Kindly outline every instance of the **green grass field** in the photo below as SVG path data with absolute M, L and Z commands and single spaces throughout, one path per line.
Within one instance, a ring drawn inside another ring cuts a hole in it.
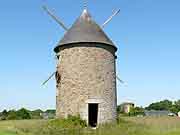
M 5 133 L 5 131 L 1 131 L 0 134 L 1 135 L 17 135 L 15 133 L 11 133 L 6 131 Z
M 92 130 L 87 128 L 85 129 L 77 129 L 77 130 L 72 127 L 70 129 L 64 130 L 61 129 L 61 125 L 54 127 L 50 125 L 46 124 L 50 122 L 43 120 L 30 120 L 10 121 L 0 121 L 0 135 L 52 135 L 82 135 L 86 135 L 84 134 L 93 135 L 180 135 L 180 118 L 174 117 L 144 117 L 140 118 L 134 117 L 124 117 L 120 119 L 119 124 L 108 124 L 100 126 L 97 130 Z

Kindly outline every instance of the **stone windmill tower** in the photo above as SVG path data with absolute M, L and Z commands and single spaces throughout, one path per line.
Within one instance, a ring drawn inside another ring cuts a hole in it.
M 58 118 L 65 118 L 69 115 L 80 115 L 82 119 L 86 120 L 90 126 L 96 126 L 101 123 L 111 122 L 116 120 L 117 116 L 116 111 L 117 104 L 116 83 L 116 55 L 117 47 L 113 43 L 107 36 L 103 31 L 102 28 L 106 24 L 119 12 L 119 10 L 114 13 L 101 27 L 93 20 L 91 16 L 85 8 L 79 18 L 75 22 L 70 29 L 66 28 L 65 25 L 54 16 L 47 7 L 44 7 L 48 14 L 56 20 L 66 31 L 64 36 L 57 45 L 54 50 L 57 56 L 58 61 L 57 64 L 57 70 L 44 84 L 54 75 L 56 76 L 56 86 L 57 90 L 56 107 L 56 114 Z

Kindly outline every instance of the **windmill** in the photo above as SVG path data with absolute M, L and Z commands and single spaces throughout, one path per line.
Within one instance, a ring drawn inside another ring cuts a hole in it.
M 66 31 L 68 31 L 68 29 L 62 21 L 55 15 L 54 14 L 46 5 L 43 5 L 42 7 L 45 12 L 55 21 Z M 110 17 L 108 17 L 108 18 L 101 26 L 103 29 L 113 18 L 114 17 L 120 13 L 120 9 L 116 10 L 115 9 Z M 42 86 L 48 83 L 48 81 L 54 77 L 56 73 L 57 72 L 55 72 L 51 73 L 51 74 L 48 78 L 48 79 L 43 82 L 42 85 Z M 120 76 L 119 78 L 117 74 L 116 76 L 117 80 L 122 84 L 126 84 L 125 83 L 124 81 L 120 79 Z M 85 1 L 84 8 L 88 7 L 87 6 L 87 3 Z
M 57 70 L 50 75 L 46 81 L 44 81 L 42 85 L 45 85 L 51 78 L 56 77 L 56 87 L 57 91 L 56 100 L 56 116 L 59 118 L 65 118 L 69 115 L 77 115 L 79 114 L 82 119 L 86 120 L 88 125 L 95 127 L 99 124 L 104 123 L 115 121 L 117 117 L 117 101 L 116 80 L 124 84 L 124 83 L 116 74 L 116 54 L 117 48 L 116 46 L 105 33 L 103 29 L 120 11 L 120 9 L 114 11 L 110 17 L 101 25 L 98 25 L 93 19 L 87 9 L 86 3 L 84 9 L 82 13 L 70 28 L 67 27 L 47 6 L 43 6 L 43 8 L 50 17 L 51 17 L 66 31 L 63 37 L 59 42 L 57 46 L 53 49 L 56 54 L 57 61 Z

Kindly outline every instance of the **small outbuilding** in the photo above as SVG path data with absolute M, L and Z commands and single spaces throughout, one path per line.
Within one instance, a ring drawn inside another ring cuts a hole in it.
M 178 113 L 178 117 L 180 117 L 180 110 Z
M 133 109 L 135 105 L 135 104 L 131 102 L 124 102 L 126 103 L 122 103 L 121 106 L 121 111 L 124 113 L 130 113 L 132 107 Z

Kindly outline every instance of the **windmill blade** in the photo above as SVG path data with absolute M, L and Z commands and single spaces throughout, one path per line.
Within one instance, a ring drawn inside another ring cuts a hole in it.
M 101 27 L 104 28 L 106 24 L 108 24 L 113 18 L 115 16 L 120 12 L 120 9 L 119 9 L 113 13 L 103 24 Z
M 42 84 L 42 86 L 44 86 L 56 73 L 56 72 L 53 72 L 46 81 L 45 80 Z
M 117 76 L 116 75 L 117 80 L 121 83 L 123 84 L 126 83 L 122 80 Z
M 122 84 L 127 87 L 129 85 L 127 83 L 122 80 L 117 76 L 116 75 L 117 80 Z
M 47 6 L 43 5 L 42 7 L 48 15 L 52 17 L 63 29 L 67 31 L 68 29 L 61 20 L 54 15 L 48 8 Z

